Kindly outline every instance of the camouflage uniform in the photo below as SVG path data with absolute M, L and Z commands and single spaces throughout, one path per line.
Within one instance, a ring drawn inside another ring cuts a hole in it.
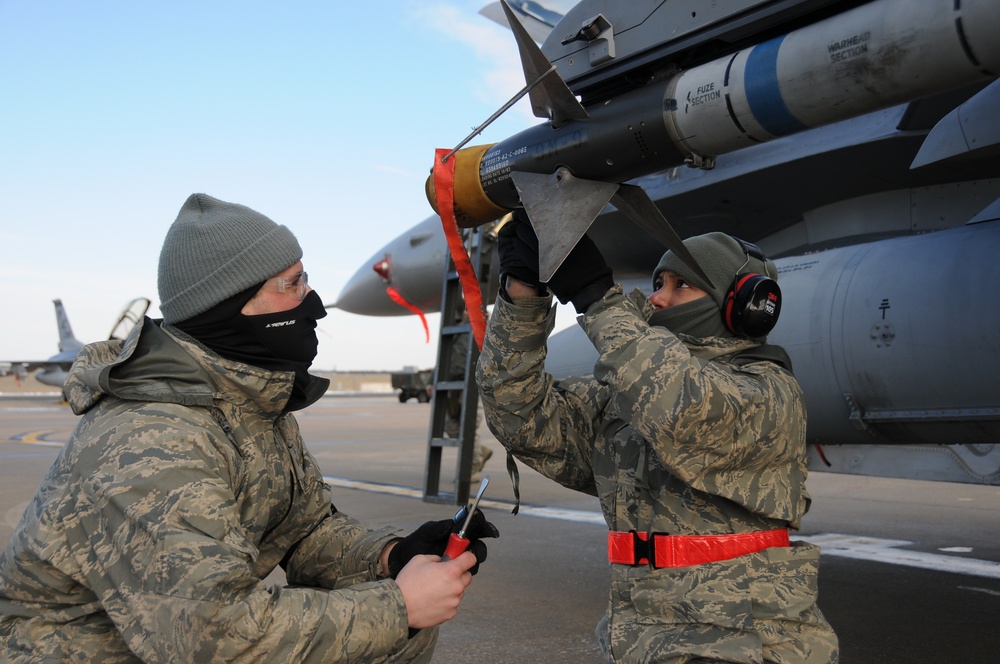
M 535 470 L 567 487 L 598 496 L 610 530 L 713 535 L 798 527 L 810 501 L 805 489 L 805 412 L 801 390 L 791 374 L 770 361 L 732 362 L 731 355 L 757 345 L 743 339 L 680 339 L 664 328 L 646 324 L 653 307 L 639 291 L 626 298 L 619 285 L 590 307 L 580 321 L 600 354 L 593 376 L 556 381 L 544 372 L 545 344 L 555 320 L 547 298 L 519 298 L 516 306 L 500 297 L 492 315 L 477 374 L 488 425 L 508 450 Z M 612 564 L 609 608 L 596 633 L 606 656 L 611 662 L 837 662 L 837 638 L 816 605 L 819 550 L 802 542 L 726 560 L 675 569 Z
M 294 416 L 281 413 L 291 391 L 293 373 L 269 372 L 219 357 L 176 330 L 146 320 L 125 340 L 88 345 L 75 364 L 65 388 L 72 407 L 83 419 L 44 480 L 0 558 L 0 660 L 7 662 L 356 662 L 429 660 L 438 631 L 425 629 L 409 640 L 403 595 L 394 580 L 378 578 L 379 554 L 393 535 L 389 530 L 371 531 L 334 508 L 316 462 L 304 445 Z M 280 563 L 290 586 L 269 588 L 261 581 Z

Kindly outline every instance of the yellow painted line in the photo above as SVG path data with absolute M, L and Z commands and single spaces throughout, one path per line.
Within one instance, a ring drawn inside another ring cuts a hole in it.
M 49 430 L 50 431 L 38 431 L 19 434 L 9 438 L 6 442 L 22 444 L 56 447 L 63 447 L 66 441 L 49 441 L 44 438 L 57 432 Z

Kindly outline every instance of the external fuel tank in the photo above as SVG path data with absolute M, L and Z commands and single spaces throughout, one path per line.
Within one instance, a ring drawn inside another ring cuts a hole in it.
M 911 444 L 986 444 L 1000 439 L 1000 221 L 988 221 L 943 231 L 850 246 L 777 261 L 784 299 L 781 318 L 768 340 L 787 349 L 807 399 L 810 441 L 828 444 L 866 444 L 904 440 Z

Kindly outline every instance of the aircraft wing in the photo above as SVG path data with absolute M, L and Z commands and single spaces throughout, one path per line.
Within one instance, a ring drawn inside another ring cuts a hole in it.
M 29 361 L 13 360 L 0 362 L 0 376 L 4 376 L 12 374 L 23 376 L 38 370 L 43 370 L 48 371 L 59 370 L 66 371 L 70 369 L 72 365 L 72 361 L 51 361 L 47 360 L 39 361 Z
M 793 0 L 783 3 L 749 0 L 704 4 L 695 17 L 670 3 L 588 0 L 569 10 L 538 52 L 523 31 L 514 30 L 528 83 L 549 75 L 539 63 L 547 57 L 587 112 L 578 119 L 563 113 L 492 145 L 457 152 L 454 160 L 482 186 L 462 189 L 469 197 L 454 201 L 465 228 L 493 222 L 499 211 L 525 207 L 535 223 L 544 253 L 562 252 L 565 237 L 580 237 L 575 195 L 583 179 L 601 187 L 621 182 L 642 191 L 681 238 L 719 230 L 756 243 L 778 265 L 783 315 L 768 340 L 787 350 L 806 399 L 812 462 L 835 471 L 1000 485 L 1000 400 L 994 387 L 1000 368 L 1000 314 L 994 285 L 1000 278 L 1000 136 L 994 108 L 1000 99 L 1000 43 L 993 39 L 1000 16 L 996 3 L 913 3 L 906 0 Z M 418 296 L 421 311 L 434 311 L 440 303 L 444 240 L 434 216 L 394 241 L 361 267 L 341 295 L 343 309 L 365 315 L 407 314 L 381 294 L 389 286 Z M 584 220 L 619 282 L 629 279 L 648 292 L 650 273 L 665 247 L 624 211 L 595 195 Z M 572 326 L 551 338 L 546 366 L 555 375 L 586 373 L 596 353 L 578 327 Z M 926 460 L 942 446 L 959 461 Z M 521 14 L 504 4 L 512 23 Z

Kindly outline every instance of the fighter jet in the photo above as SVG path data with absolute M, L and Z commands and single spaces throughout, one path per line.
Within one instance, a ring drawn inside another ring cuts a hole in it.
M 58 353 L 45 360 L 36 360 L 32 361 L 16 360 L 0 362 L 0 376 L 12 374 L 22 378 L 35 371 L 35 378 L 41 383 L 62 388 L 73 362 L 85 344 L 75 337 L 63 304 L 60 299 L 53 300 L 59 336 Z M 146 298 L 136 298 L 127 304 L 118 318 L 109 335 L 108 339 L 124 339 L 134 324 L 140 320 L 150 305 L 150 300 Z
M 454 152 L 456 177 L 473 178 L 472 199 L 455 193 L 455 219 L 464 226 L 492 223 L 513 208 L 526 207 L 538 232 L 550 274 L 584 231 L 600 246 L 619 280 L 651 290 L 650 272 L 671 240 L 718 229 L 756 243 L 778 264 L 783 301 L 781 318 L 768 340 L 786 348 L 807 398 L 809 439 L 814 466 L 842 472 L 1000 484 L 1000 300 L 994 287 L 1000 274 L 1000 122 L 994 112 L 1000 102 L 1000 44 L 991 37 L 1000 26 L 1000 5 L 980 0 L 760 1 L 717 3 L 612 2 L 584 0 L 565 14 L 536 52 L 511 21 L 529 83 L 545 78 L 528 93 L 545 122 L 492 145 Z M 383 294 L 388 283 L 429 312 L 439 306 L 446 243 L 438 216 L 431 217 L 390 243 L 362 266 L 345 288 L 336 306 L 365 315 L 409 314 Z M 591 370 L 596 355 L 577 329 L 571 328 L 551 339 L 548 369 L 558 376 Z

